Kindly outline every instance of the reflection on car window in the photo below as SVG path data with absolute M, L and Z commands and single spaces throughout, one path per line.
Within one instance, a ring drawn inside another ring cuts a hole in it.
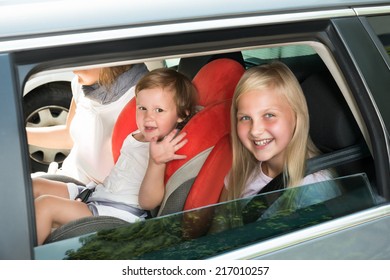
M 246 64 L 249 64 L 249 66 L 257 65 L 268 62 L 272 60 L 278 59 L 299 57 L 311 55 L 315 55 L 316 51 L 310 46 L 306 45 L 290 45 L 288 46 L 280 46 L 276 47 L 245 50 L 242 51 L 242 55 Z M 180 62 L 180 58 L 171 58 L 164 60 L 165 66 L 169 68 L 177 68 Z
M 378 37 L 381 41 L 386 50 L 387 53 L 390 57 L 390 15 L 385 15 L 387 16 L 380 16 L 370 17 L 369 16 L 368 21 L 376 34 L 378 35 Z
M 384 46 L 386 51 L 390 58 L 390 33 L 387 34 L 383 34 L 379 36 L 379 38 Z
M 311 47 L 307 45 L 292 45 L 290 46 L 282 46 L 270 48 L 266 48 L 251 50 L 245 50 L 242 52 L 244 59 L 254 58 L 265 59 L 279 59 L 283 58 L 303 56 L 316 54 L 315 50 Z
M 70 259 L 204 259 L 273 237 L 334 219 L 375 205 L 375 200 L 369 183 L 364 173 L 354 175 L 314 184 L 295 188 L 289 188 L 284 190 L 219 204 L 203 208 L 148 220 L 117 229 L 103 231 L 79 238 L 80 246 L 77 250 L 69 250 L 63 258 Z M 339 194 L 335 197 L 327 200 L 315 199 L 301 207 L 297 207 L 296 200 L 290 198 L 303 197 L 314 188 L 334 188 Z
M 269 48 L 264 48 L 247 50 L 241 51 L 247 68 L 263 64 L 268 63 L 275 60 L 279 60 L 287 64 L 292 70 L 299 65 L 304 61 L 301 59 L 308 59 L 312 62 L 308 64 L 312 64 L 319 65 L 315 64 L 313 59 L 318 59 L 318 61 L 321 61 L 318 56 L 315 50 L 311 46 L 307 45 L 289 45 L 287 46 L 281 46 Z

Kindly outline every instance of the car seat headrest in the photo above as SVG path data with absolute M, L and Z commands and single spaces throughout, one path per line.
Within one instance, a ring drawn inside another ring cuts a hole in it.
M 230 99 L 232 98 L 235 88 L 239 80 L 245 71 L 243 66 L 235 60 L 224 58 L 220 59 L 214 60 L 201 68 L 197 75 L 194 77 L 193 82 L 199 94 L 199 105 L 204 106 L 204 107 L 219 101 Z
M 301 85 L 307 101 L 309 111 L 310 123 L 310 135 L 313 141 L 322 152 L 328 152 L 341 149 L 358 143 L 362 138 L 361 133 L 353 116 L 343 96 L 333 78 L 329 72 L 314 73 L 306 79 Z
M 244 67 L 245 65 L 243 57 L 241 52 L 233 52 L 231 53 L 225 53 L 210 55 L 199 56 L 193 57 L 189 57 L 181 58 L 179 62 L 178 68 L 178 72 L 182 73 L 192 80 L 203 66 L 212 61 L 217 59 L 226 58 L 236 61 Z

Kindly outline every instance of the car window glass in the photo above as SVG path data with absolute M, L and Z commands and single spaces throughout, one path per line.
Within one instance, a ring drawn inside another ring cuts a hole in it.
M 368 17 L 368 21 L 382 43 L 385 48 L 388 55 L 390 56 L 390 15 L 385 15 L 387 16 L 382 16 Z
M 63 257 L 69 259 L 201 259 L 210 257 L 273 237 L 291 232 L 356 212 L 376 205 L 375 197 L 365 174 L 356 174 L 320 183 L 282 190 L 252 197 L 228 202 L 194 210 L 147 220 L 121 228 L 103 231 L 79 238 L 79 248 L 65 252 Z M 333 196 L 322 198 L 320 194 L 325 190 L 332 190 Z M 44 252 L 45 246 L 40 246 L 38 252 Z M 70 242 L 67 240 L 59 242 Z
M 311 47 L 307 45 L 290 45 L 288 46 L 282 46 L 267 48 L 262 48 L 246 50 L 243 50 L 242 53 L 243 58 L 247 66 L 251 66 L 260 64 L 265 63 L 271 60 L 287 58 L 298 57 L 317 54 L 316 51 Z M 180 58 L 169 58 L 164 61 L 166 67 L 171 68 L 176 68 L 180 62 Z
M 165 62 L 165 66 L 168 68 L 173 68 L 177 67 L 180 61 L 180 58 L 170 58 L 172 59 L 167 59 L 163 62 Z
M 246 50 L 242 51 L 244 59 L 256 58 L 263 59 L 278 59 L 282 58 L 302 56 L 316 54 L 315 50 L 311 47 L 307 45 L 292 45 L 290 46 L 282 46 L 270 48 L 266 48 L 251 50 Z

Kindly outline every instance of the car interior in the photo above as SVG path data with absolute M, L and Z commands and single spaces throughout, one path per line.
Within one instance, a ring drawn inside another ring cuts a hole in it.
M 165 176 L 166 192 L 162 205 L 150 213 L 150 218 L 162 216 L 198 208 L 217 203 L 223 187 L 223 180 L 231 165 L 230 130 L 230 106 L 235 86 L 246 69 L 277 59 L 287 64 L 296 76 L 302 87 L 308 103 L 310 118 L 310 135 L 314 142 L 324 155 L 313 163 L 314 168 L 333 168 L 340 177 L 361 173 L 365 173 L 371 186 L 375 187 L 375 169 L 367 144 L 351 111 L 331 73 L 319 55 L 315 52 L 307 55 L 275 58 L 244 57 L 243 52 L 233 52 L 214 55 L 206 55 L 182 58 L 174 68 L 187 75 L 193 82 L 199 93 L 199 104 L 202 109 L 190 119 L 183 129 L 191 140 L 191 145 L 184 146 L 180 152 L 187 155 L 186 159 L 168 163 Z M 65 225 L 53 231 L 44 244 L 101 230 L 128 225 L 128 223 L 116 218 L 100 216 L 81 219 Z M 112 138 L 112 148 L 114 160 L 118 158 L 121 146 L 126 136 L 136 128 L 135 117 L 135 99 L 133 98 L 122 111 L 115 126 Z

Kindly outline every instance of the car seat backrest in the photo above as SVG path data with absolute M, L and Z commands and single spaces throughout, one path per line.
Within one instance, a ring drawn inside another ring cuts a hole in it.
M 364 156 L 353 160 L 351 156 L 351 161 L 347 162 L 347 158 L 342 157 L 345 163 L 342 163 L 333 156 L 331 161 L 333 168 L 339 176 L 344 176 L 359 173 L 365 173 L 368 177 L 372 185 L 375 186 L 375 170 L 372 156 L 370 156 L 368 147 L 353 115 L 348 105 L 333 78 L 328 71 L 311 74 L 302 84 L 302 88 L 305 94 L 309 110 L 310 122 L 310 135 L 313 141 L 316 145 L 324 154 L 334 152 L 339 152 L 354 149 L 358 147 L 358 151 Z
M 210 152 L 219 140 L 230 131 L 230 119 L 229 115 L 231 100 L 226 100 L 211 105 L 205 108 L 194 116 L 187 124 L 182 131 L 187 133 L 188 143 L 178 151 L 178 154 L 184 154 L 187 156 L 185 159 L 172 161 L 167 164 L 165 173 L 166 189 L 164 199 L 157 215 L 162 215 L 183 210 L 184 204 L 191 184 L 187 185 L 187 190 L 183 193 L 184 184 L 197 176 Z M 180 195 L 174 194 L 180 191 Z
M 349 107 L 333 78 L 327 70 L 323 72 L 315 73 L 308 77 L 301 85 L 305 95 L 309 110 L 310 124 L 310 136 L 319 149 L 325 153 L 341 149 L 358 143 L 362 139 L 362 135 Z
M 214 60 L 207 64 L 201 69 L 193 80 L 199 94 L 199 104 L 205 108 L 194 116 L 182 130 L 187 133 L 188 143 L 179 152 L 188 156 L 183 160 L 172 161 L 167 164 L 165 177 L 166 183 L 166 194 L 159 210 L 158 215 L 162 215 L 183 210 L 184 205 L 184 201 L 186 201 L 188 192 L 191 187 L 191 183 L 198 174 L 208 155 L 218 141 L 230 132 L 230 111 L 231 101 L 236 85 L 241 77 L 245 70 L 237 61 L 225 58 Z M 190 203 L 194 196 L 186 203 Z
M 230 117 L 229 113 L 231 100 L 227 100 L 208 106 L 193 116 L 191 119 L 181 131 L 187 133 L 188 144 L 187 144 L 177 152 L 186 155 L 186 159 L 172 161 L 167 164 L 165 175 L 167 180 L 184 164 L 189 161 L 200 153 L 214 146 L 222 136 L 230 131 Z
M 188 210 L 201 207 L 219 202 L 220 195 L 224 186 L 224 179 L 231 168 L 232 160 L 232 152 L 229 132 L 221 138 L 211 151 L 199 172 L 198 176 L 195 179 L 190 190 L 184 206 L 184 210 Z

